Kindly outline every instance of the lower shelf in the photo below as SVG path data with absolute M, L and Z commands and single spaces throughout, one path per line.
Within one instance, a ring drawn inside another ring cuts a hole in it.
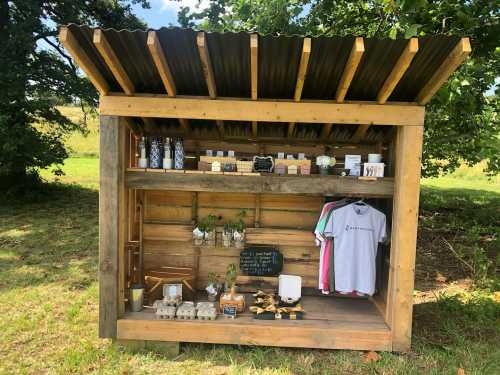
M 302 302 L 306 319 L 299 321 L 280 320 L 276 321 L 255 320 L 249 312 L 240 315 L 234 320 L 220 316 L 214 321 L 175 321 L 157 320 L 151 309 L 136 313 L 127 313 L 117 324 L 117 339 L 193 342 L 224 344 L 252 345 L 330 349 L 342 349 L 392 351 L 391 332 L 373 303 L 367 300 L 354 300 L 325 297 L 312 297 L 304 296 Z

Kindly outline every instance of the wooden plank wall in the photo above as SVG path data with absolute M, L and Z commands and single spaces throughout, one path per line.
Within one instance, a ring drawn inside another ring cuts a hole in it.
M 198 268 L 198 289 L 204 289 L 209 272 L 216 272 L 223 275 L 228 264 L 239 263 L 239 249 L 222 247 L 220 239 L 218 242 L 220 247 L 192 247 L 191 233 L 193 222 L 209 215 L 217 216 L 220 227 L 228 220 L 235 221 L 242 209 L 246 212 L 245 220 L 247 227 L 252 228 L 258 225 L 263 229 L 249 229 L 247 235 L 247 243 L 271 243 L 271 237 L 281 236 L 286 239 L 277 246 L 283 254 L 285 259 L 283 272 L 303 276 L 304 287 L 317 287 L 319 250 L 315 245 L 312 233 L 324 200 L 322 197 L 287 195 L 208 193 L 203 192 L 197 193 L 173 191 L 162 191 L 146 190 L 143 199 L 145 210 L 144 243 L 145 255 L 145 269 L 159 268 L 163 266 L 181 266 Z

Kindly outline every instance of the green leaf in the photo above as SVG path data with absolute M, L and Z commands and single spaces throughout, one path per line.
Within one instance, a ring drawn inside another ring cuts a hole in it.
M 412 24 L 406 31 L 404 36 L 407 40 L 408 39 L 417 35 L 418 31 L 418 29 L 422 26 L 419 24 Z

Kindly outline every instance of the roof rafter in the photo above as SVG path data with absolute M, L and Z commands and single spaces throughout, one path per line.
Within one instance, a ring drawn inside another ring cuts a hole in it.
M 176 97 L 176 86 L 166 58 L 166 56 L 158 38 L 156 31 L 148 31 L 147 45 L 150 53 L 152 57 L 154 63 L 159 73 L 166 91 L 170 97 Z
M 206 38 L 206 34 L 203 32 L 199 32 L 197 35 L 197 45 L 200 57 L 201 64 L 206 81 L 209 94 L 210 98 L 214 99 L 217 97 L 217 93 L 215 79 L 208 48 L 208 44 Z M 222 120 L 216 120 L 216 124 L 220 135 L 222 138 L 224 135 L 224 124 Z
M 352 142 L 357 143 L 362 139 L 364 138 L 370 126 L 369 124 L 360 124 L 357 129 L 353 135 L 351 139 Z
M 320 137 L 322 140 L 326 140 L 329 138 L 333 124 L 331 123 L 325 123 L 322 128 Z
M 407 70 L 413 60 L 414 57 L 418 51 L 418 38 L 411 38 L 408 42 L 405 48 L 400 56 L 397 61 L 391 72 L 385 81 L 377 96 L 377 102 L 380 104 L 384 104 L 390 96 L 404 74 Z
M 429 102 L 432 97 L 445 82 L 449 77 L 460 65 L 467 57 L 471 52 L 470 38 L 465 37 L 460 39 L 460 40 L 438 69 L 420 91 L 416 99 L 419 104 L 424 105 Z
M 121 87 L 127 95 L 131 95 L 135 92 L 135 88 L 124 69 L 112 48 L 111 47 L 106 37 L 101 29 L 95 29 L 93 36 L 93 42 L 99 52 L 103 58 Z
M 257 100 L 258 96 L 258 34 L 250 34 L 250 55 L 251 77 L 251 96 L 252 100 Z M 256 121 L 252 121 L 252 134 L 253 138 L 258 138 L 258 124 Z
M 297 75 L 296 85 L 294 95 L 294 101 L 300 101 L 301 99 L 304 83 L 306 78 L 309 61 L 311 50 L 311 38 L 304 38 L 300 63 Z M 287 132 L 289 138 L 293 136 L 295 128 L 295 123 L 291 122 L 288 126 L 288 134 Z
M 88 56 L 81 47 L 71 31 L 68 27 L 64 26 L 60 28 L 59 38 L 66 51 L 67 49 L 75 61 L 78 65 L 85 73 L 101 95 L 106 95 L 109 91 L 109 85 L 94 63 Z
M 365 50 L 364 47 L 364 42 L 362 37 L 356 37 L 353 44 L 350 54 L 339 83 L 336 93 L 335 97 L 336 101 L 340 103 L 344 101 L 346 95 L 351 83 L 355 73 L 358 67 Z
M 151 55 L 154 63 L 159 73 L 168 96 L 172 97 L 176 97 L 176 87 L 174 79 L 169 67 L 166 57 L 166 55 L 161 45 L 157 35 L 156 31 L 148 31 L 147 45 Z M 182 131 L 185 132 L 189 131 L 189 123 L 187 119 L 179 119 L 179 121 Z

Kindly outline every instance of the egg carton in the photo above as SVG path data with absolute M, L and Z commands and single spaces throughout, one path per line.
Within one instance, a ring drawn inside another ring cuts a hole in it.
M 155 314 L 158 319 L 164 319 L 173 320 L 175 317 L 177 308 L 174 306 L 165 305 L 162 301 L 158 300 L 153 305 L 153 307 L 157 309 L 156 310 Z
M 177 319 L 186 320 L 194 320 L 196 317 L 196 309 L 194 303 L 190 301 L 186 301 L 181 304 L 177 309 L 176 315 Z
M 206 307 L 202 309 L 197 311 L 197 318 L 200 320 L 215 320 L 217 317 L 217 309 L 214 307 Z
M 196 305 L 196 310 L 201 310 L 215 308 L 215 303 L 213 302 L 205 301 L 201 301 L 203 302 L 198 302 Z

